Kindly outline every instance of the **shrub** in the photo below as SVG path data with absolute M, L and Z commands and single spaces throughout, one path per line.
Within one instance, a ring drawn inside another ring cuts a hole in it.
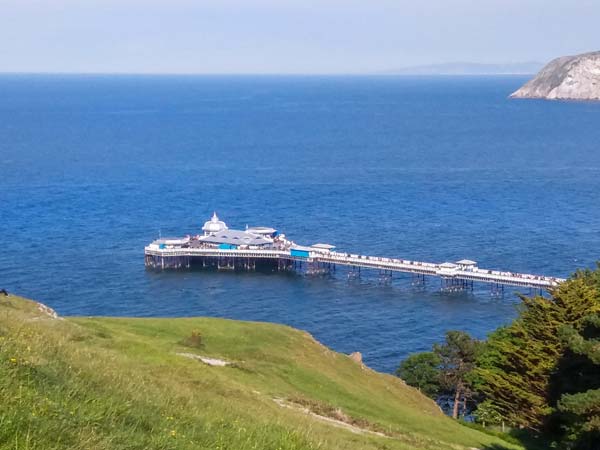
M 182 344 L 189 347 L 198 348 L 202 348 L 203 346 L 202 337 L 201 333 L 197 330 L 193 330 L 190 335 L 191 336 L 186 337 L 182 342 Z

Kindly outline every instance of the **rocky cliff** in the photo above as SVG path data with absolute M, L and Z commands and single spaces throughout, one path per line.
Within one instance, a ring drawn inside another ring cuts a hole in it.
M 573 56 L 568 56 L 557 58 L 548 64 L 531 80 L 510 96 L 513 98 L 531 98 L 577 100 L 600 100 L 600 51 Z

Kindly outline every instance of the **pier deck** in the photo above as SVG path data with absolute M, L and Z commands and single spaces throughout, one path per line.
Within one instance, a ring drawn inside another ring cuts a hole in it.
M 541 290 L 553 288 L 565 280 L 560 278 L 478 268 L 475 261 L 464 259 L 456 262 L 434 263 L 356 254 L 344 253 L 335 250 L 335 246 L 321 243 L 310 246 L 301 246 L 289 240 L 272 227 L 246 227 L 246 230 L 232 230 L 214 213 L 211 219 L 202 226 L 203 235 L 158 239 L 145 247 L 145 266 L 151 268 L 160 270 L 189 268 L 193 266 L 223 270 L 257 270 L 263 268 L 271 270 L 286 271 L 307 268 L 307 273 L 314 274 L 327 273 L 339 266 L 349 267 L 352 272 L 348 275 L 356 275 L 355 270 L 359 273 L 361 268 L 379 270 L 382 279 L 390 280 L 393 272 L 410 273 L 423 283 L 426 276 L 441 278 L 444 289 L 453 290 L 473 289 L 473 282 L 492 284 L 492 290 L 503 290 L 503 286 L 514 286 Z
M 352 268 L 364 268 L 385 271 L 406 273 L 472 282 L 490 283 L 509 286 L 514 286 L 537 289 L 546 289 L 554 287 L 565 280 L 561 278 L 486 269 L 479 268 L 473 265 L 463 265 L 451 263 L 433 263 L 345 253 L 330 251 L 311 251 L 305 256 L 292 255 L 291 249 L 230 249 L 208 248 L 178 248 L 164 249 L 145 247 L 147 265 L 156 268 L 173 268 L 190 267 L 193 258 L 202 258 L 250 260 L 268 260 L 282 262 L 284 267 L 289 267 L 292 262 L 304 262 L 308 264 L 328 264 L 344 266 Z M 179 261 L 174 266 L 173 261 Z

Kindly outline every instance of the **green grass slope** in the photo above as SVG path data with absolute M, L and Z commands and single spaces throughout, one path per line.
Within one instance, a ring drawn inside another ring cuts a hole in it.
M 51 311 L 37 303 L 13 296 L 0 297 L 0 449 L 351 449 L 515 449 L 519 447 L 461 425 L 444 416 L 433 402 L 395 377 L 377 373 L 321 345 L 308 334 L 285 326 L 205 318 L 177 319 L 55 318 Z M 233 364 L 223 367 L 212 366 L 177 353 L 188 353 L 227 360 Z M 195 330 L 202 335 L 202 345 L 188 339 Z

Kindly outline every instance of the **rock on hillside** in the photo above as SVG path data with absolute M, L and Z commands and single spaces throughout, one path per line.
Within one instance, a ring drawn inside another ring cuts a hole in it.
M 600 100 L 600 51 L 573 56 L 568 56 L 557 58 L 548 64 L 531 80 L 510 96 L 513 98 L 532 98 L 574 100 Z

